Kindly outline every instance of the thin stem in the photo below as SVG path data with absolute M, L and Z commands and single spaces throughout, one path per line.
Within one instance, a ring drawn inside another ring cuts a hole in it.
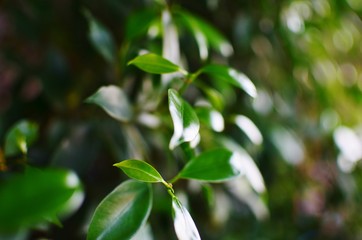
M 171 184 L 175 183 L 179 178 L 179 175 L 177 175 L 170 180 L 168 182 Z

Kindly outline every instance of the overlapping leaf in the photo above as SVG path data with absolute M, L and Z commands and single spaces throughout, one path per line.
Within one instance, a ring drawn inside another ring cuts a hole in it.
M 201 73 L 205 73 L 211 76 L 212 77 L 223 80 L 230 83 L 231 84 L 242 89 L 248 94 L 252 97 L 256 97 L 257 95 L 257 91 L 255 86 L 249 78 L 244 74 L 232 68 L 225 66 L 213 64 L 203 67 L 200 71 Z
M 145 223 L 149 215 L 152 205 L 152 194 L 150 186 L 148 183 L 141 182 L 133 180 L 129 180 L 122 183 L 109 194 L 98 206 L 92 218 L 89 228 L 87 238 L 88 240 L 99 239 L 130 239 Z
M 220 148 L 220 149 L 211 150 L 211 151 L 204 152 L 198 156 L 190 160 L 181 171 L 178 175 L 179 178 L 185 178 L 198 180 L 212 182 L 220 182 L 228 180 L 233 178 L 239 175 L 242 171 L 242 167 L 237 159 L 237 155 L 230 151 L 229 150 Z
M 169 89 L 168 93 L 169 105 L 169 109 L 172 119 L 174 127 L 174 132 L 169 145 L 170 149 L 173 149 L 180 144 L 184 142 L 190 142 L 195 139 L 198 134 L 200 126 L 199 120 L 196 114 L 190 105 L 180 97 L 176 90 Z

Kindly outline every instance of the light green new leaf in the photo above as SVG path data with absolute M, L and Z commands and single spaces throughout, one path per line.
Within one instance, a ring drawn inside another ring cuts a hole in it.
M 169 109 L 173 123 L 174 127 L 174 132 L 172 137 L 170 141 L 169 147 L 171 150 L 180 144 L 184 142 L 190 142 L 196 138 L 198 134 L 200 127 L 199 119 L 191 106 L 185 101 L 181 97 L 178 92 L 172 89 L 169 89 L 168 92 L 169 105 Z
M 132 116 L 132 110 L 130 104 L 126 95 L 123 90 L 116 86 L 111 85 L 99 88 L 98 91 L 91 96 L 86 99 L 85 102 L 92 103 L 96 104 L 101 107 L 112 117 L 120 121 L 125 121 L 125 122 L 130 120 Z
M 0 204 L 1 208 L 0 215 L 0 233 L 14 232 L 28 228 L 44 222 L 48 220 L 59 223 L 58 217 L 74 212 L 81 204 L 84 196 L 81 184 L 77 176 L 72 172 L 64 170 L 57 170 L 53 169 L 41 170 L 29 168 L 24 174 L 14 176 L 10 178 L 1 185 L 0 192 Z
M 216 150 L 207 151 L 192 159 L 188 162 L 178 175 L 179 178 L 183 178 L 192 179 L 210 182 L 220 182 L 228 180 L 237 176 L 241 173 L 242 167 L 237 159 L 237 155 L 228 150 L 224 149 L 214 149 Z
M 120 162 L 113 165 L 121 169 L 125 174 L 131 178 L 141 181 L 146 182 L 165 182 L 160 174 L 154 167 L 144 161 L 131 159 L 129 160 L 125 160 Z
M 35 123 L 24 120 L 22 120 L 14 125 L 11 129 L 7 132 L 5 140 L 5 156 L 10 156 L 15 155 L 20 153 L 25 154 L 27 153 L 28 147 L 31 144 L 37 139 L 38 133 L 38 127 Z
M 208 65 L 204 67 L 200 70 L 201 73 L 205 73 L 211 76 L 212 77 L 223 80 L 230 83 L 231 84 L 242 89 L 248 94 L 252 97 L 256 97 L 257 95 L 257 91 L 255 86 L 249 78 L 244 74 L 232 68 L 220 65 L 212 64 L 213 65 Z
M 86 17 L 89 23 L 89 38 L 91 42 L 96 49 L 108 62 L 113 63 L 116 61 L 116 55 L 117 51 L 116 49 L 116 45 L 110 33 L 106 27 L 95 19 L 89 11 L 85 10 L 84 9 L 84 14 Z
M 115 239 L 130 239 L 145 223 L 149 215 L 152 205 L 152 194 L 150 185 L 146 183 L 133 180 L 129 180 L 124 182 L 114 189 L 110 194 L 105 197 L 96 209 L 90 224 L 87 237 L 88 240 Z
M 183 69 L 179 66 L 160 56 L 156 54 L 152 53 L 146 53 L 148 54 L 141 55 L 128 62 L 128 66 L 132 64 L 136 66 L 142 70 L 149 73 L 157 74 L 161 74 L 179 72 L 185 75 L 188 75 L 187 71 Z
M 188 211 L 181 203 L 176 196 L 172 197 L 172 204 L 174 224 L 175 231 L 178 239 L 181 240 L 197 240 L 201 239 L 196 226 L 193 220 Z

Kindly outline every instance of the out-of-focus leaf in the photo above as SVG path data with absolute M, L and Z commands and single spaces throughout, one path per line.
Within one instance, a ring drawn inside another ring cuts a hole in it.
M 175 195 L 172 199 L 172 205 L 174 222 L 174 226 L 176 234 L 179 240 L 196 240 L 201 239 L 196 226 L 193 220 L 188 211 L 181 203 Z
M 226 149 L 214 149 L 216 150 L 207 151 L 192 159 L 188 162 L 178 175 L 179 178 L 185 178 L 198 180 L 212 182 L 220 182 L 228 180 L 240 175 L 242 167 L 240 163 L 237 158 L 237 155 Z
M 110 85 L 111 86 L 102 87 L 98 89 L 98 91 L 91 96 L 87 98 L 85 102 L 92 103 L 96 104 L 101 107 L 112 117 L 120 121 L 129 121 L 132 116 L 132 110 L 127 97 L 123 90 L 116 86 Z
M 196 110 L 196 112 L 200 121 L 208 126 L 213 130 L 216 132 L 220 132 L 224 130 L 224 119 L 220 112 L 208 107 L 198 107 Z
M 145 223 L 149 215 L 152 205 L 152 194 L 150 184 L 133 180 L 129 180 L 122 183 L 103 199 L 95 211 L 90 224 L 87 237 L 88 240 L 99 239 L 130 239 Z
M 224 101 L 223 96 L 221 93 L 214 89 L 209 87 L 203 87 L 202 89 L 205 93 L 206 97 L 207 97 L 211 104 L 216 110 L 221 111 L 223 110 L 225 102 L 224 104 Z
M 196 114 L 191 106 L 185 101 L 181 97 L 175 90 L 169 88 L 168 93 L 169 105 L 169 109 L 172 119 L 174 127 L 174 133 L 170 141 L 169 148 L 173 149 L 181 143 L 186 142 L 190 142 L 195 139 L 198 134 L 200 126 L 199 120 Z
M 233 52 L 233 49 L 231 45 L 222 34 L 221 34 L 213 27 L 209 24 L 203 20 L 185 11 L 180 10 L 176 12 L 176 16 L 179 16 L 184 26 L 190 30 L 193 34 L 198 45 L 201 59 L 206 59 L 208 56 L 208 47 L 210 46 L 218 52 L 225 57 L 231 56 Z
M 116 56 L 117 50 L 116 45 L 111 34 L 105 26 L 95 19 L 89 11 L 85 10 L 84 13 L 89 23 L 89 38 L 91 42 L 96 49 L 108 62 L 113 63 L 117 60 L 116 59 L 117 55 Z
M 205 73 L 210 75 L 212 77 L 223 80 L 230 83 L 231 84 L 242 89 L 248 94 L 252 97 L 256 97 L 257 95 L 257 91 L 255 86 L 249 78 L 244 74 L 232 68 L 225 66 L 213 64 L 203 67 L 200 71 L 201 73 Z
M 0 215 L 0 232 L 11 232 L 31 227 L 47 220 L 54 222 L 58 222 L 57 217 L 74 211 L 79 207 L 83 199 L 83 194 L 81 184 L 77 176 L 72 172 L 63 170 L 48 169 L 44 171 L 30 168 L 24 174 L 14 176 L 2 184 L 0 190 L 0 204 L 1 208 Z
M 144 161 L 131 159 L 129 160 L 125 160 L 120 162 L 113 165 L 121 169 L 125 174 L 131 178 L 141 181 L 146 182 L 162 182 L 164 181 L 162 177 L 159 173 L 154 167 Z
M 152 23 L 157 17 L 157 12 L 152 9 L 145 9 L 145 10 L 137 12 L 129 17 L 128 18 L 126 25 L 126 31 L 125 36 L 128 40 L 129 41 L 147 32 L 148 29 Z
M 235 124 L 241 129 L 254 144 L 258 145 L 262 144 L 263 140 L 262 134 L 261 133 L 257 127 L 250 119 L 245 116 L 241 115 L 237 115 L 234 119 Z
M 174 26 L 173 17 L 169 10 L 166 8 L 162 13 L 162 28 L 163 32 L 162 37 L 162 57 L 174 63 L 179 65 L 181 61 L 180 58 L 180 52 L 178 32 L 175 25 Z M 162 75 L 162 84 L 165 86 L 169 85 L 169 84 L 173 78 L 177 77 L 177 73 L 173 73 L 175 74 L 166 74 Z
M 254 161 L 251 157 L 239 144 L 232 140 L 227 138 L 221 138 L 223 139 L 219 139 L 222 145 L 234 152 L 238 155 L 238 160 L 243 168 L 241 173 L 245 176 L 249 183 L 256 192 L 261 193 L 265 192 L 266 189 L 265 186 L 264 180 L 257 166 Z
M 38 133 L 38 128 L 37 124 L 26 120 L 22 120 L 14 125 L 11 129 L 7 132 L 5 140 L 5 156 L 10 156 L 15 155 L 20 153 L 25 154 L 27 153 L 28 147 L 30 145 L 37 139 Z
M 131 240 L 153 240 L 153 236 L 152 231 L 150 224 L 147 223 L 141 227 L 137 232 L 136 234 L 132 236 Z
M 179 66 L 160 56 L 156 54 L 150 53 L 146 53 L 148 54 L 141 55 L 128 62 L 128 65 L 132 64 L 136 66 L 142 70 L 149 73 L 158 74 L 163 74 L 167 73 L 180 72 L 185 75 L 187 75 L 187 71 L 183 69 Z

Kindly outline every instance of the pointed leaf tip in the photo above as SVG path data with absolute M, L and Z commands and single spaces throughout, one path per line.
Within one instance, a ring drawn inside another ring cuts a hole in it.
M 130 159 L 114 164 L 113 166 L 120 168 L 125 174 L 131 178 L 141 181 L 145 182 L 149 182 L 153 183 L 158 182 L 165 182 L 160 174 L 154 167 L 147 163 L 140 160 Z
M 141 55 L 128 62 L 127 66 L 132 64 L 144 71 L 149 73 L 158 74 L 163 74 L 170 73 L 179 72 L 185 75 L 187 75 L 188 74 L 186 70 L 166 59 L 156 54 L 152 53 L 146 53 L 148 54 Z

